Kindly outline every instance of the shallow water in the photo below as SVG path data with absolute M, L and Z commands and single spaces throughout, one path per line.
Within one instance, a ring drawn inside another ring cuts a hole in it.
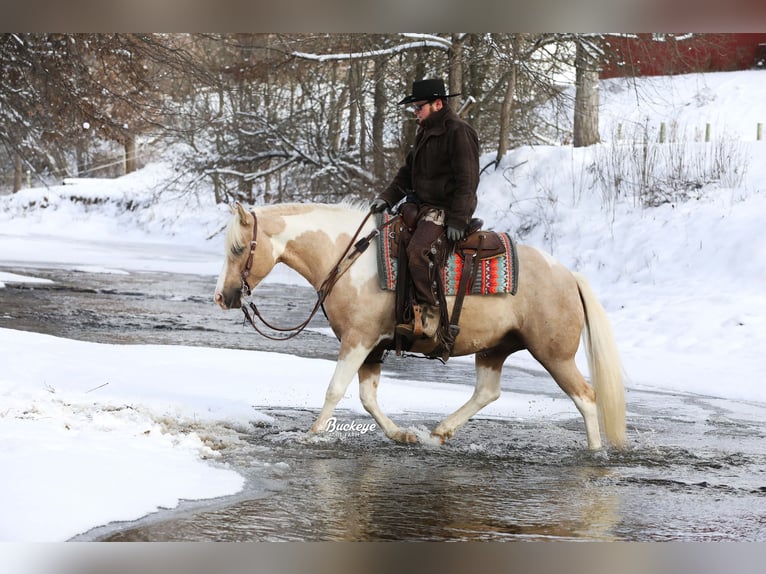
M 245 493 L 208 509 L 200 508 L 155 514 L 134 527 L 93 531 L 87 539 L 124 540 L 316 541 L 337 540 L 576 540 L 683 541 L 766 540 L 766 458 L 763 451 L 764 427 L 753 428 L 752 422 L 700 420 L 680 424 L 669 417 L 651 416 L 651 427 L 633 428 L 633 446 L 626 452 L 594 455 L 581 447 L 583 437 L 578 419 L 556 424 L 535 421 L 471 420 L 447 447 L 403 446 L 390 443 L 379 433 L 312 440 L 305 433 L 315 413 L 271 410 L 277 424 L 253 430 L 240 452 L 226 454 L 231 463 L 246 471 L 253 497 Z M 432 428 L 438 419 L 413 415 L 404 424 Z M 691 447 L 676 446 L 657 439 L 669 435 Z M 683 408 L 683 400 L 673 399 L 674 407 Z M 339 413 L 339 419 L 350 420 L 350 413 Z
M 362 434 L 339 432 L 320 438 L 306 435 L 316 411 L 255 407 L 272 415 L 276 423 L 254 427 L 224 450 L 223 459 L 248 478 L 243 493 L 211 501 L 184 502 L 178 509 L 156 513 L 136 522 L 107 525 L 80 536 L 79 540 L 227 541 L 338 540 L 598 540 L 766 541 L 766 406 L 693 395 L 630 390 L 627 395 L 630 448 L 626 452 L 588 453 L 581 418 L 547 421 L 533 415 L 520 421 L 475 417 L 444 447 L 393 445 L 378 430 Z M 163 273 L 105 274 L 3 267 L 3 271 L 26 273 L 55 280 L 55 285 L 22 286 L 11 284 L 0 290 L 0 327 L 30 330 L 83 340 L 120 343 L 180 344 L 267 350 L 331 359 L 338 348 L 321 314 L 312 323 L 311 330 L 288 342 L 270 342 L 245 329 L 236 312 L 223 313 L 211 301 L 215 278 Z M 312 289 L 265 284 L 257 289 L 263 314 L 285 325 L 302 321 L 315 302 Z M 451 360 L 447 366 L 431 361 L 390 357 L 383 367 L 390 374 L 447 382 L 473 383 L 473 368 L 467 363 Z M 531 401 L 563 396 L 547 376 L 537 373 L 506 369 L 502 387 L 529 394 Z M 406 428 L 432 429 L 440 417 L 425 412 L 394 418 Z M 364 422 L 357 413 L 337 412 L 339 423 Z

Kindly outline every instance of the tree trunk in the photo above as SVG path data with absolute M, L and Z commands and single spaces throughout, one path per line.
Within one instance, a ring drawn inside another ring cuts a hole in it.
M 220 174 L 215 173 L 212 176 L 213 182 L 213 186 L 216 205 L 217 204 L 225 203 L 226 199 L 222 186 Z
M 359 153 L 361 167 L 366 170 L 368 165 L 368 116 L 364 98 L 360 97 L 359 100 L 360 130 Z
M 136 161 L 136 142 L 135 135 L 131 133 L 126 135 L 124 143 L 125 151 L 125 175 L 133 172 L 137 170 Z
M 479 58 L 469 58 L 467 61 L 467 74 L 470 85 L 470 94 L 478 101 L 475 106 L 471 115 L 471 122 L 475 130 L 480 134 L 483 132 L 483 126 L 485 122 L 485 116 L 482 112 L 484 108 L 485 93 L 483 87 L 486 83 L 487 67 L 484 61 Z M 472 53 L 479 53 L 483 43 L 479 34 L 471 34 L 468 39 L 469 47 Z
M 329 149 L 332 153 L 337 153 L 340 149 L 341 131 L 341 127 L 343 120 L 343 114 L 345 109 L 346 87 L 342 85 L 342 82 L 338 82 L 339 66 L 337 62 L 333 62 L 331 67 L 330 78 L 332 88 L 330 94 L 327 110 L 328 121 L 327 132 L 327 142 Z
M 23 177 L 23 165 L 21 155 L 15 154 L 14 170 L 14 174 L 13 193 L 20 191 L 22 187 Z
M 359 69 L 360 64 L 356 62 L 352 62 L 348 67 L 348 77 L 347 81 L 349 93 L 348 129 L 347 133 L 346 146 L 346 150 L 354 150 L 357 145 L 357 121 L 359 110 L 359 104 L 361 91 L 360 80 L 361 76 Z
M 514 107 L 514 103 L 518 73 L 518 65 L 517 60 L 519 48 L 519 37 L 515 35 L 512 44 L 512 61 L 511 68 L 506 75 L 506 87 L 501 107 L 499 134 L 499 139 L 495 164 L 497 167 L 508 150 Z
M 576 68 L 576 85 L 573 132 L 573 147 L 586 147 L 600 142 L 598 127 L 599 121 L 599 90 L 598 83 L 599 79 L 598 62 L 589 49 L 582 41 L 577 41 L 575 62 Z
M 514 102 L 516 87 L 516 65 L 514 64 L 506 80 L 506 88 L 501 108 L 498 145 L 496 159 L 496 165 L 498 165 L 508 150 L 513 113 Z
M 448 53 L 449 67 L 449 86 L 448 93 L 455 94 L 462 92 L 463 80 L 463 49 L 464 35 L 455 33 L 451 36 L 452 46 Z M 463 94 L 464 99 L 468 94 Z
M 88 165 L 87 167 L 88 148 L 84 138 L 79 138 L 75 144 L 77 177 L 82 177 L 87 173 Z
M 385 111 L 386 103 L 384 83 L 385 81 L 385 60 L 379 57 L 375 59 L 374 66 L 374 110 L 372 122 L 373 172 L 376 184 L 382 185 L 385 178 L 385 158 L 384 141 Z
M 253 185 L 253 181 L 240 177 L 238 180 L 238 199 L 243 202 L 249 204 L 254 204 Z

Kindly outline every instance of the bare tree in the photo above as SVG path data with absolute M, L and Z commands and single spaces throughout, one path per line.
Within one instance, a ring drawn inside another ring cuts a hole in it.
M 8 128 L 0 131 L 0 143 L 13 155 L 19 157 L 22 165 L 34 173 L 69 173 L 69 158 L 76 157 L 76 171 L 81 168 L 89 141 L 94 138 L 116 141 L 124 146 L 128 170 L 136 166 L 135 144 L 137 136 L 146 130 L 162 126 L 164 95 L 160 81 L 181 69 L 188 74 L 194 69 L 168 39 L 153 35 L 119 34 L 19 34 L 0 35 L 0 122 Z M 19 185 L 17 176 L 13 187 Z
M 561 98 L 563 90 L 556 82 L 562 67 L 577 65 L 576 145 L 598 141 L 597 38 L 567 34 L 318 34 L 0 34 L 0 120 L 7 129 L 0 130 L 1 162 L 17 172 L 16 185 L 20 187 L 22 170 L 57 172 L 85 171 L 97 141 L 114 141 L 123 147 L 127 171 L 141 165 L 139 144 L 150 134 L 175 147 L 179 174 L 187 174 L 191 184 L 184 189 L 212 189 L 219 203 L 239 199 L 246 202 L 320 199 L 333 201 L 346 196 L 369 197 L 394 174 L 412 143 L 417 124 L 397 102 L 410 89 L 413 79 L 443 77 L 451 91 L 476 100 L 464 117 L 476 127 L 483 148 L 493 149 L 496 164 L 515 146 L 550 142 L 557 126 L 545 126 L 541 105 Z
M 385 88 L 385 61 L 382 56 L 375 59 L 374 64 L 374 107 L 372 127 L 373 163 L 373 171 L 374 177 L 377 182 L 382 182 L 385 177 L 384 150 L 385 148 L 384 138 L 385 110 L 386 105 Z
M 579 36 L 576 41 L 576 50 L 575 65 L 576 69 L 574 117 L 573 128 L 573 147 L 585 147 L 598 143 L 600 139 L 598 127 L 599 123 L 599 64 L 601 60 L 601 52 L 598 36 Z
M 463 45 L 466 39 L 466 34 L 461 34 L 455 33 L 451 35 L 451 45 L 448 53 L 449 63 L 449 93 L 462 93 L 464 84 L 463 80 L 464 58 L 464 54 Z
M 498 165 L 507 152 L 509 143 L 512 118 L 517 87 L 517 80 L 519 73 L 520 39 L 519 35 L 514 35 L 511 42 L 510 65 L 508 70 L 505 75 L 505 79 L 506 85 L 501 106 L 498 144 L 495 163 Z

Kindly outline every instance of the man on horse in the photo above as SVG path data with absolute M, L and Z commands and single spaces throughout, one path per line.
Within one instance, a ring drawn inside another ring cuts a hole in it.
M 406 249 L 408 268 L 414 291 L 413 322 L 396 325 L 396 333 L 411 338 L 417 337 L 436 338 L 443 311 L 440 307 L 438 294 L 440 273 L 451 247 L 464 237 L 477 203 L 476 193 L 479 180 L 479 146 L 476 131 L 450 108 L 448 99 L 461 94 L 447 94 L 442 79 L 426 79 L 412 82 L 412 94 L 399 101 L 398 105 L 411 104 L 419 125 L 414 144 L 397 174 L 388 186 L 372 203 L 371 210 L 378 213 L 392 207 L 405 198 L 417 205 L 417 221 Z

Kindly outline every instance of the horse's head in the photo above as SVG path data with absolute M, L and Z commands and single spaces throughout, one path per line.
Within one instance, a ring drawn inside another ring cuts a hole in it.
M 253 289 L 272 269 L 275 262 L 263 230 L 258 225 L 255 238 L 253 232 L 256 223 L 254 214 L 249 213 L 237 202 L 231 209 L 233 214 L 227 226 L 225 237 L 225 260 L 216 285 L 214 300 L 223 310 L 241 307 L 241 296 L 244 280 L 249 289 Z M 255 239 L 257 248 L 253 254 L 248 273 L 243 277 L 243 272 L 247 267 L 251 252 L 251 243 Z

